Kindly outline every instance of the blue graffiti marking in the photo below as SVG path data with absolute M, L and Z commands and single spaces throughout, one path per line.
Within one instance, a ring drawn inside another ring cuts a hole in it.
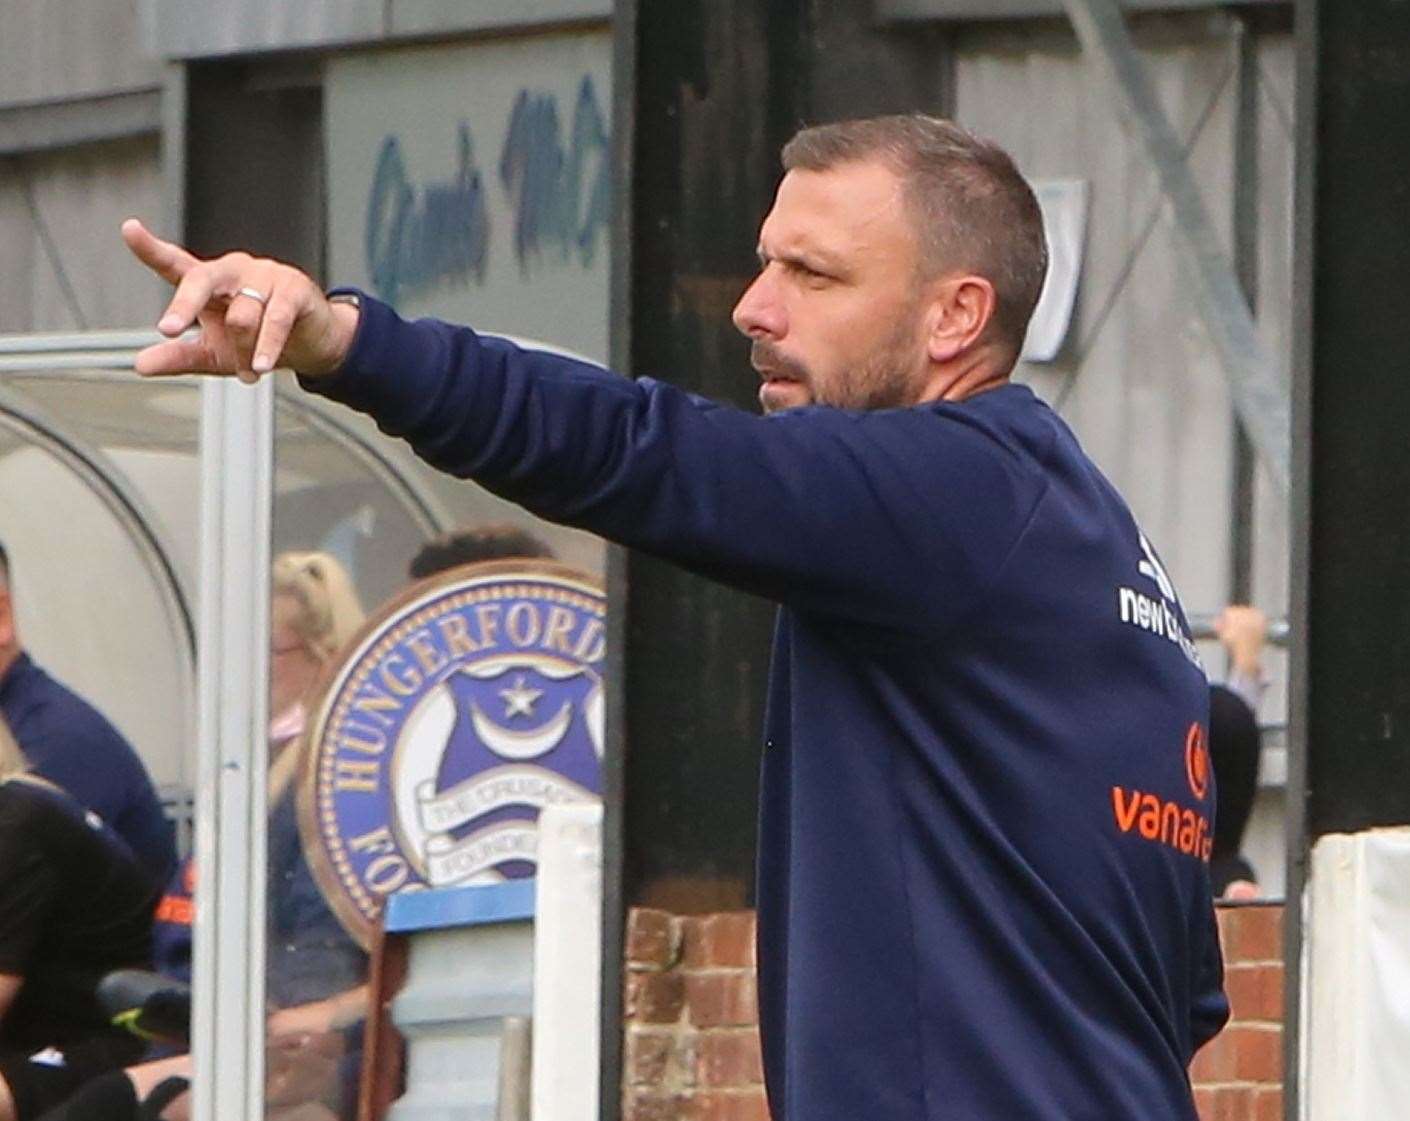
M 574 110 L 571 137 L 566 153 L 560 127 L 557 96 L 522 89 L 514 103 L 498 170 L 514 211 L 514 251 L 522 272 L 527 276 L 532 262 L 547 254 L 565 264 L 575 252 L 584 267 L 591 267 L 601 232 L 607 228 L 611 214 L 611 166 L 608 130 L 590 76 L 583 76 Z M 591 184 L 583 182 L 591 174 Z
M 389 134 L 383 141 L 368 203 L 365 242 L 368 274 L 374 291 L 389 303 L 446 282 L 467 285 L 472 276 L 479 285 L 484 283 L 490 235 L 490 223 L 481 175 L 475 159 L 470 127 L 462 121 L 458 129 L 458 165 L 452 181 L 424 186 L 419 202 L 409 180 L 398 137 Z

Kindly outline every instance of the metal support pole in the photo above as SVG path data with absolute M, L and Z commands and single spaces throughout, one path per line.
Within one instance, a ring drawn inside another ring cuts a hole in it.
M 1085 51 L 1102 64 L 1112 92 L 1123 113 L 1141 139 L 1157 173 L 1161 191 L 1173 210 L 1177 239 L 1189 266 L 1198 309 L 1223 366 L 1236 412 L 1280 493 L 1287 495 L 1290 481 L 1290 394 L 1260 345 L 1251 313 L 1228 255 L 1223 249 L 1181 150 L 1180 143 L 1156 96 L 1152 82 L 1128 32 L 1117 0 L 1062 0 Z
M 273 438 L 273 379 L 265 378 L 253 389 L 223 378 L 202 385 L 201 459 L 202 469 L 198 772 L 196 855 L 199 871 L 195 928 L 193 1036 L 195 1121 L 263 1121 L 265 1009 L 266 819 L 268 621 Z

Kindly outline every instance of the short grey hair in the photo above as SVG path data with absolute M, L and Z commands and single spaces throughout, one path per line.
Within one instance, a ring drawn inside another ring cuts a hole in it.
M 1048 254 L 1041 212 L 1031 187 L 1004 149 L 951 121 L 916 113 L 850 120 L 804 128 L 782 148 L 784 170 L 827 171 L 845 163 L 880 161 L 900 177 L 918 230 L 921 273 L 928 278 L 957 269 L 972 271 L 990 281 L 996 293 L 993 332 L 1018 355 L 1047 273 Z

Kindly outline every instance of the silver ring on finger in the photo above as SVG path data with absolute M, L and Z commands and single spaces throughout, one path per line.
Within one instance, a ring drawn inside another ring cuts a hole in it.
M 232 297 L 243 296 L 253 299 L 262 306 L 267 305 L 268 297 L 253 287 L 246 286 L 238 288 Z

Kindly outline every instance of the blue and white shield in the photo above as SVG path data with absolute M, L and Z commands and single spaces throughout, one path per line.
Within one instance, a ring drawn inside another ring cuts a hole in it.
M 595 581 L 561 566 L 537 561 L 467 566 L 424 586 L 383 613 L 333 679 L 314 720 L 301 814 L 309 860 L 345 925 L 364 941 L 385 897 L 393 891 L 488 882 L 534 874 L 538 813 L 547 805 L 594 800 L 600 796 L 604 713 L 605 598 Z

